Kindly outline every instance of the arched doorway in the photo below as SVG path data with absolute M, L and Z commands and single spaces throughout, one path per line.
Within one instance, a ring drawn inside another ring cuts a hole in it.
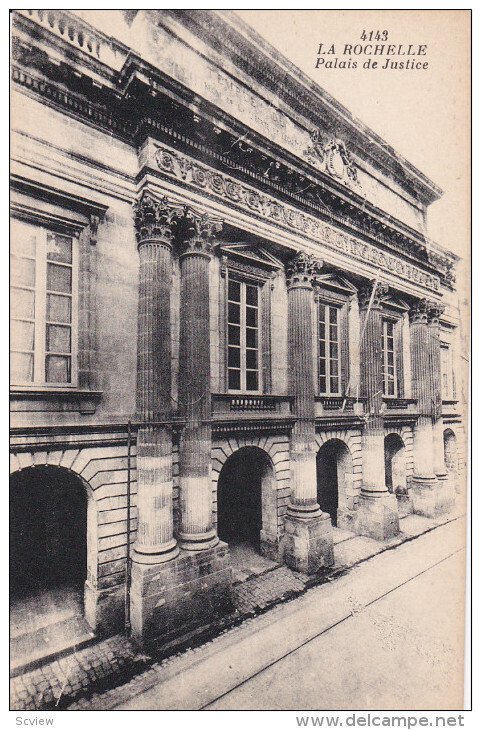
M 87 497 L 83 482 L 72 472 L 58 467 L 40 466 L 26 469 L 12 474 L 10 492 L 10 561 L 12 661 L 16 662 L 41 653 L 85 631 L 86 624 L 83 618 L 83 595 L 87 569 Z
M 348 482 L 352 479 L 352 459 L 348 448 L 344 442 L 334 438 L 325 442 L 318 452 L 316 460 L 317 466 L 317 497 L 321 510 L 330 514 L 333 526 L 337 526 L 338 508 L 346 503 L 346 490 Z
M 271 521 L 277 523 L 275 492 L 273 485 L 275 476 L 269 456 L 259 447 L 243 447 L 231 455 L 224 464 L 219 475 L 217 494 L 217 527 L 219 538 L 231 545 L 248 544 L 259 552 L 261 545 L 261 533 L 272 531 Z
M 389 492 L 394 494 L 398 497 L 404 497 L 407 493 L 406 471 L 405 464 L 405 447 L 402 439 L 398 433 L 391 433 L 386 436 L 384 440 L 385 476 L 385 483 Z
M 82 481 L 71 472 L 53 467 L 34 467 L 13 474 L 11 482 L 10 515 L 10 571 L 12 595 L 25 595 L 38 589 L 64 585 L 78 586 L 82 590 L 86 577 L 86 564 L 87 550 L 86 546 L 87 500 Z

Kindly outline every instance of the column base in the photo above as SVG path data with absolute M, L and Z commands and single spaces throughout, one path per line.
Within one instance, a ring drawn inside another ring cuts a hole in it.
M 399 518 L 397 501 L 395 495 L 388 493 L 365 493 L 361 492 L 355 525 L 356 534 L 370 537 L 377 540 L 388 540 L 399 534 Z
M 207 550 L 219 544 L 219 539 L 214 529 L 213 529 L 205 533 L 187 533 L 179 532 L 178 537 L 180 546 L 184 551 L 195 552 Z
M 448 495 L 452 489 L 448 486 L 440 483 L 437 477 L 433 477 L 413 476 L 411 492 L 413 501 L 413 509 L 414 513 L 425 517 L 434 518 L 451 507 L 454 500 L 450 503 L 450 498 Z
M 179 553 L 179 548 L 175 539 L 172 540 L 160 546 L 149 548 L 144 548 L 141 546 L 134 545 L 132 552 L 132 561 L 149 565 L 152 564 L 157 564 L 169 561 L 176 557 Z
M 316 573 L 319 569 L 333 565 L 334 561 L 333 540 L 333 534 L 331 520 L 329 515 L 321 512 L 318 517 L 308 518 L 299 518 L 287 513 L 285 520 L 285 533 L 281 539 L 280 552 L 287 566 L 299 572 L 309 575 Z
M 228 546 L 220 542 L 217 546 L 194 553 L 181 550 L 179 555 L 171 561 L 154 565 L 133 562 L 131 577 L 131 616 L 132 638 L 142 648 L 152 647 L 161 648 L 172 647 L 183 643 L 190 634 L 200 631 L 233 610 L 232 599 L 232 573 L 230 565 Z

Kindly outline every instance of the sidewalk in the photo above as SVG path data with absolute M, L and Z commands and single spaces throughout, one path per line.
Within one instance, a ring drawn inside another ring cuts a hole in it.
M 107 639 L 21 675 L 11 680 L 11 709 L 54 709 L 89 710 L 108 709 L 158 684 L 162 676 L 162 682 L 167 673 L 183 671 L 180 667 L 190 663 L 211 647 L 216 647 L 218 642 L 227 640 L 235 645 L 239 639 L 239 634 L 258 622 L 262 613 L 268 620 L 273 608 L 303 594 L 309 595 L 315 590 L 335 588 L 352 567 L 460 518 L 455 511 L 433 520 L 414 515 L 401 518 L 401 535 L 384 543 L 335 529 L 335 567 L 320 576 L 308 577 L 292 571 L 285 566 L 267 567 L 265 573 L 248 578 L 234 585 L 236 611 L 219 625 L 216 637 L 204 637 L 203 643 L 166 658 L 148 657 L 137 652 L 125 637 L 117 636 Z

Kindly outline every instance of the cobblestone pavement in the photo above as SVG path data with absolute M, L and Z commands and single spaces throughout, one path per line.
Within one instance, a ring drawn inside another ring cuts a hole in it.
M 137 652 L 125 636 L 118 635 L 99 642 L 11 679 L 11 710 L 63 709 L 76 710 L 107 709 L 116 702 L 121 684 L 127 695 L 149 687 L 158 682 L 159 671 L 165 672 L 171 664 L 190 657 L 202 648 L 202 644 L 158 661 L 155 657 L 149 657 Z M 233 587 L 236 611 L 218 626 L 217 634 L 222 635 L 229 631 L 234 636 L 239 626 L 279 604 L 302 594 L 311 586 L 335 579 L 337 574 L 377 554 L 418 536 L 456 518 L 458 515 L 452 514 L 433 520 L 411 515 L 401 521 L 401 535 L 385 543 L 354 535 L 349 539 L 338 540 L 335 549 L 336 564 L 334 569 L 322 575 L 309 578 L 282 566 L 269 570 L 262 575 L 255 575 Z M 207 643 L 216 642 L 211 638 Z

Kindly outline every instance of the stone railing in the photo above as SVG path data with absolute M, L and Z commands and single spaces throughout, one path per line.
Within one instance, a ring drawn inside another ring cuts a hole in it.
M 254 395 L 212 394 L 212 413 L 213 417 L 221 417 L 237 415 L 242 416 L 257 416 L 264 417 L 269 415 L 286 416 L 291 415 L 291 404 L 292 398 L 288 396 L 264 395 Z
M 121 44 L 93 28 L 89 24 L 67 11 L 53 9 L 49 10 L 20 10 L 14 11 L 19 15 L 29 19 L 88 55 L 116 70 L 121 70 L 126 56 L 126 51 Z
M 383 397 L 383 402 L 384 410 L 391 411 L 402 411 L 415 412 L 417 403 L 417 399 L 405 398 L 387 397 Z
M 315 413 L 316 417 L 333 414 L 340 415 L 344 413 L 349 416 L 356 415 L 362 415 L 364 411 L 364 399 L 357 399 L 353 397 L 335 396 L 316 396 L 315 401 Z

